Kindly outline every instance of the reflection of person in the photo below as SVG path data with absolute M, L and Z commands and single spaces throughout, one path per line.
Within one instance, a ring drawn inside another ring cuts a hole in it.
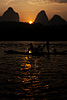
M 47 48 L 48 54 L 49 52 L 49 41 L 46 42 Z
M 32 54 L 33 52 L 33 45 L 34 44 L 30 43 L 30 49 L 29 47 L 28 52 L 31 51 Z

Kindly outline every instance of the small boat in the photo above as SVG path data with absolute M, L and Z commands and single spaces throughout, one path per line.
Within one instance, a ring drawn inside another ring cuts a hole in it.
M 17 54 L 30 55 L 38 56 L 49 55 L 67 55 L 67 51 L 57 52 L 49 52 L 51 53 L 45 52 L 32 52 L 34 53 L 30 52 L 22 52 L 11 50 L 7 50 L 9 51 L 4 51 L 5 54 Z

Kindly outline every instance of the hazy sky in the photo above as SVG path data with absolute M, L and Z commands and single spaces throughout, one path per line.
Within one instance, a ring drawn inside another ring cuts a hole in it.
M 62 17 L 67 21 L 67 0 L 0 0 L 0 16 L 3 16 L 1 15 L 5 12 L 4 11 L 8 9 L 8 7 L 12 7 L 14 10 L 15 11 L 19 13 L 20 17 L 20 21 L 27 22 L 30 20 L 34 21 L 36 16 L 41 10 L 45 10 L 48 17 L 50 20 L 52 18 L 54 14 L 58 14 Z

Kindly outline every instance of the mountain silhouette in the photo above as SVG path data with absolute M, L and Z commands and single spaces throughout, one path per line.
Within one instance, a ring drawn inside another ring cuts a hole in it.
M 51 40 L 49 41 L 56 40 L 65 40 L 67 39 L 66 36 L 67 26 L 67 22 L 62 18 L 58 15 L 54 15 L 52 19 L 49 21 L 47 16 L 45 12 L 46 11 L 41 10 L 43 11 L 39 12 L 36 18 L 34 23 L 30 25 L 29 23 L 19 22 L 19 14 L 14 11 L 10 6 L 4 13 L 3 16 L 0 16 L 0 21 L 3 21 L 1 22 L 0 23 L 0 33 L 1 31 L 0 36 L 0 40 L 7 40 L 5 41 L 14 40 L 12 41 L 16 40 L 19 41 L 17 40 L 26 41 L 24 40 L 28 41 L 26 40 L 32 41 L 32 40 L 36 41 L 40 41 Z M 18 33 L 20 34 L 17 34 Z
M 7 11 L 6 10 L 2 16 L 2 21 L 8 22 L 9 21 L 14 21 L 19 22 L 19 14 L 14 11 L 12 7 L 9 7 Z
M 48 25 L 48 18 L 44 10 L 40 11 L 42 12 L 39 12 L 34 22 L 37 23 L 43 24 L 44 25 Z
M 58 15 L 54 15 L 52 19 L 49 21 L 51 25 L 63 25 L 67 24 L 67 23 L 62 17 Z

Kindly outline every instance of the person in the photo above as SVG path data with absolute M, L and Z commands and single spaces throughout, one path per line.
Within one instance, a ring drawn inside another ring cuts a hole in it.
M 30 48 L 28 48 L 28 53 L 33 53 L 33 45 L 34 44 L 30 43 Z
M 49 41 L 46 42 L 47 47 L 48 55 L 49 53 L 49 44 L 50 46 Z

